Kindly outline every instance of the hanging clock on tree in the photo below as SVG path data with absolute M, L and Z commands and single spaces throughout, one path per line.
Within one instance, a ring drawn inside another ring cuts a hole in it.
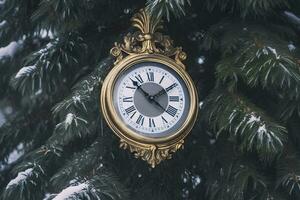
M 184 139 L 188 134 L 194 125 L 197 116 L 198 108 L 198 104 L 197 93 L 193 82 L 188 74 L 182 61 L 186 59 L 186 55 L 181 48 L 174 47 L 172 41 L 169 37 L 157 32 L 162 26 L 160 20 L 152 18 L 145 10 L 142 10 L 132 18 L 133 26 L 140 30 L 136 32 L 127 34 L 124 38 L 124 44 L 115 43 L 115 47 L 111 48 L 111 54 L 116 57 L 114 66 L 105 79 L 102 86 L 100 101 L 103 115 L 106 121 L 115 134 L 120 138 L 120 148 L 129 149 L 137 157 L 141 158 L 149 163 L 153 168 L 163 160 L 170 159 L 173 153 L 183 147 Z

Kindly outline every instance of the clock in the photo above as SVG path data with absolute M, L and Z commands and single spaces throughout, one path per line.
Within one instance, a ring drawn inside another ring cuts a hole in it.
M 115 47 L 111 48 L 111 54 L 116 57 L 114 66 L 106 77 L 102 85 L 100 97 L 100 102 L 101 108 L 104 118 L 109 126 L 120 139 L 120 147 L 130 150 L 136 157 L 141 158 L 146 161 L 153 167 L 166 159 L 170 159 L 174 152 L 183 147 L 184 139 L 188 134 L 192 128 L 197 117 L 198 109 L 198 102 L 196 89 L 182 62 L 187 57 L 181 48 L 173 47 L 173 42 L 169 37 L 155 31 L 162 27 L 160 21 L 152 18 L 145 10 L 142 10 L 133 17 L 133 26 L 140 30 L 136 32 L 127 34 L 124 38 L 124 43 L 115 43 Z

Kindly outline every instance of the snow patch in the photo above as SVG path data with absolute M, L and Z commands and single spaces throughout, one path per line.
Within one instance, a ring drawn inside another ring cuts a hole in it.
M 35 92 L 36 97 L 37 96 L 41 94 L 42 94 L 43 91 L 41 87 L 40 89 Z
M 2 29 L 7 23 L 6 19 L 5 21 L 4 19 L 1 23 L 0 21 L 0 29 Z
M 0 128 L 6 121 L 6 119 L 3 113 L 3 112 L 0 111 Z
M 48 43 L 47 44 L 46 46 L 35 53 L 34 54 L 34 55 L 38 55 L 47 53 L 51 47 L 52 48 L 54 45 L 55 43 L 56 45 L 59 40 L 58 38 L 56 39 L 55 40 Z
M 79 194 L 83 192 L 89 188 L 87 187 L 89 187 L 87 183 L 83 183 L 75 186 L 70 186 L 61 191 L 53 200 L 62 200 L 69 199 L 75 197 L 75 195 Z
M 23 40 L 18 40 L 20 41 L 14 41 L 7 45 L 8 46 L 2 47 L 0 49 L 0 59 L 7 58 L 11 58 L 15 56 L 13 55 L 15 55 L 17 51 L 21 49 L 23 45 Z
M 53 39 L 54 37 L 54 35 L 52 31 L 44 29 L 42 29 L 36 34 L 42 38 L 48 38 Z
M 202 101 L 200 101 L 199 104 L 199 108 L 202 109 L 203 107 L 204 102 Z
M 183 177 L 183 182 L 186 183 L 188 182 L 186 181 L 188 181 L 186 177 L 184 179 Z
M 33 169 L 34 168 L 30 168 L 26 170 L 18 173 L 17 177 L 11 180 L 6 187 L 6 189 L 7 189 L 12 186 L 14 185 L 18 185 L 19 183 L 23 181 L 29 176 L 31 176 Z
M 199 65 L 204 64 L 205 60 L 205 57 L 204 56 L 200 56 L 197 60 L 198 64 L 201 64 Z
M 51 198 L 49 197 L 53 196 L 49 193 L 46 193 L 43 199 L 43 200 L 47 200 Z
M 209 142 L 211 145 L 215 144 L 216 143 L 216 139 L 210 139 Z
M 264 124 L 258 128 L 258 133 L 261 134 L 268 132 L 267 131 L 265 124 Z
M 72 122 L 74 118 L 74 114 L 70 113 L 68 113 L 65 120 L 66 127 L 72 124 Z
M 254 113 L 251 113 L 250 118 L 247 123 L 250 124 L 252 124 L 254 122 L 260 122 L 261 120 L 261 118 L 254 115 Z
M 269 55 L 269 52 L 273 54 L 275 54 L 273 55 L 277 58 L 275 59 L 278 59 L 280 58 L 280 54 L 279 56 L 275 48 L 269 47 L 271 46 L 267 46 L 262 49 L 263 54 L 268 55 Z M 258 52 L 257 57 L 259 58 L 261 54 Z
M 12 107 L 10 106 L 8 106 L 4 108 L 4 112 L 7 114 L 11 114 L 13 111 Z
M 4 5 L 6 1 L 7 0 L 0 0 L 0 6 Z
M 284 13 L 291 21 L 292 22 L 296 24 L 300 25 L 300 18 L 293 13 L 288 11 L 284 11 Z
M 289 51 L 291 51 L 291 52 L 295 50 L 296 48 L 294 44 L 290 43 L 288 46 Z
M 200 176 L 199 175 L 195 175 L 191 177 L 193 178 L 192 179 L 193 189 L 195 189 L 201 182 L 202 181 Z
M 26 66 L 21 68 L 16 75 L 15 78 L 21 78 L 19 77 L 29 76 L 30 74 L 31 73 L 36 70 L 36 66 L 34 65 L 30 66 Z
M 23 143 L 20 143 L 9 155 L 7 159 L 7 164 L 10 164 L 14 162 L 20 158 L 24 153 L 24 147 Z
M 80 96 L 78 95 L 73 96 L 72 98 L 76 105 L 76 102 L 80 102 L 81 100 Z

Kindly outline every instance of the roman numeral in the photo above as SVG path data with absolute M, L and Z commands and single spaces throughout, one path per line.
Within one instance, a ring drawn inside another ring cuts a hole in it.
M 135 91 L 136 87 L 126 86 L 126 88 L 133 89 L 134 89 Z
M 165 89 L 167 92 L 173 89 L 173 88 L 177 86 L 177 83 L 173 83 L 173 84 Z
M 168 122 L 162 115 L 161 117 L 163 121 L 163 122 L 168 123 Z
M 152 72 L 147 72 L 148 81 L 154 81 L 154 73 Z
M 161 84 L 163 80 L 165 77 L 166 76 L 162 76 L 162 77 L 159 82 L 159 84 Z
M 129 117 L 132 119 L 136 113 L 136 111 Z
M 169 99 L 169 101 L 174 102 L 179 102 L 179 96 L 170 96 Z
M 169 105 L 166 111 L 167 113 L 173 117 L 176 115 L 178 109 L 174 108 L 173 106 Z
M 125 109 L 126 113 L 128 114 L 136 110 L 136 109 L 133 105 Z
M 136 122 L 136 123 L 140 125 L 143 125 L 144 121 L 144 116 L 140 115 L 139 116 Z
M 124 97 L 123 100 L 123 102 L 133 102 L 133 97 Z
M 149 118 L 149 127 L 156 127 L 154 120 L 155 119 Z
M 140 74 L 136 76 L 135 75 L 136 80 L 140 82 L 141 83 L 143 83 L 144 82 Z

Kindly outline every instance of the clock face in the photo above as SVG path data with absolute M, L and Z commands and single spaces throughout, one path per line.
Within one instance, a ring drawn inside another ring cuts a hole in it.
M 178 74 L 172 69 L 160 63 L 152 62 L 143 62 L 134 65 L 120 74 L 114 86 L 113 91 L 114 106 L 119 116 L 126 125 L 136 133 L 144 136 L 156 138 L 168 136 L 174 134 L 184 123 L 187 117 L 190 105 L 190 99 L 186 84 Z

